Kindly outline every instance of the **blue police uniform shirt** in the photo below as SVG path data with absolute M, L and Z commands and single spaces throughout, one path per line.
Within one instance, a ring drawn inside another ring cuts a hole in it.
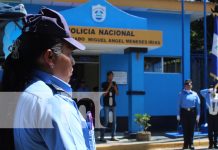
M 47 73 L 40 71 L 36 71 L 34 80 L 32 84 L 26 88 L 24 92 L 21 93 L 17 106 L 15 115 L 14 124 L 14 132 L 15 148 L 18 150 L 65 150 L 92 150 L 96 149 L 95 144 L 93 130 L 91 133 L 88 127 L 86 121 L 80 113 L 75 102 L 71 98 L 65 94 L 58 93 L 54 94 L 52 90 L 47 84 L 52 84 L 59 87 L 61 89 L 66 93 L 71 94 L 72 92 L 70 85 L 56 77 Z
M 205 98 L 207 106 L 207 109 L 210 105 L 210 101 L 211 101 L 210 97 L 211 91 L 210 93 L 209 89 L 204 89 L 200 91 L 200 94 Z
M 217 98 L 213 98 L 211 94 L 211 91 L 208 89 L 204 89 L 200 91 L 201 95 L 205 98 L 207 108 L 209 112 L 209 114 L 213 115 L 217 115 L 218 113 L 218 103 Z
M 180 108 L 194 108 L 195 106 L 197 113 L 197 115 L 200 116 L 200 99 L 197 93 L 191 90 L 192 91 L 188 91 L 184 90 L 183 91 L 179 93 L 178 104 L 177 111 L 177 115 L 181 114 L 180 113 Z

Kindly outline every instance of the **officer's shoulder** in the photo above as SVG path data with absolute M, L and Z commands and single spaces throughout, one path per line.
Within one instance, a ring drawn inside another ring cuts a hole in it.
M 35 82 L 28 87 L 29 88 L 25 89 L 25 93 L 26 92 L 30 93 L 40 98 L 45 99 L 53 96 L 53 92 L 51 88 L 42 81 L 37 81 Z
M 193 93 L 191 94 L 198 95 L 197 92 L 193 91 L 190 91 Z

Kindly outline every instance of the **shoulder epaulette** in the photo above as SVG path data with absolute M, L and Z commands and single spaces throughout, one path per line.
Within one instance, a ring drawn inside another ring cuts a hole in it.
M 70 94 L 65 91 L 60 87 L 54 84 L 47 84 L 52 90 L 54 94 L 58 94 L 66 96 L 70 98 L 72 98 Z

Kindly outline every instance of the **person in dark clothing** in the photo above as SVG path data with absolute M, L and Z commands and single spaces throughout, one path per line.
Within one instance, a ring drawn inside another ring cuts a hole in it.
M 103 100 L 104 110 L 104 126 L 107 127 L 109 122 L 109 112 L 111 111 L 113 114 L 112 130 L 111 135 L 111 140 L 113 141 L 117 141 L 116 137 L 115 139 L 116 127 L 116 106 L 115 95 L 118 95 L 118 88 L 116 82 L 113 81 L 113 72 L 111 71 L 110 70 L 107 74 L 107 81 L 102 83 L 102 89 L 105 93 L 104 94 Z M 101 135 L 100 140 L 101 141 L 105 142 L 104 136 L 105 130 L 106 129 L 102 129 L 101 131 Z

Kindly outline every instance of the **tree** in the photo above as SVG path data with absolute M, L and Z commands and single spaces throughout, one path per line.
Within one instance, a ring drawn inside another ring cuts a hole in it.
M 204 50 L 204 27 L 203 18 L 201 18 L 197 20 L 192 22 L 191 25 L 191 51 L 192 53 L 196 52 L 200 52 Z M 207 16 L 207 47 L 209 51 L 212 49 L 213 36 L 214 24 L 214 19 L 213 15 L 209 15 L 211 16 Z

